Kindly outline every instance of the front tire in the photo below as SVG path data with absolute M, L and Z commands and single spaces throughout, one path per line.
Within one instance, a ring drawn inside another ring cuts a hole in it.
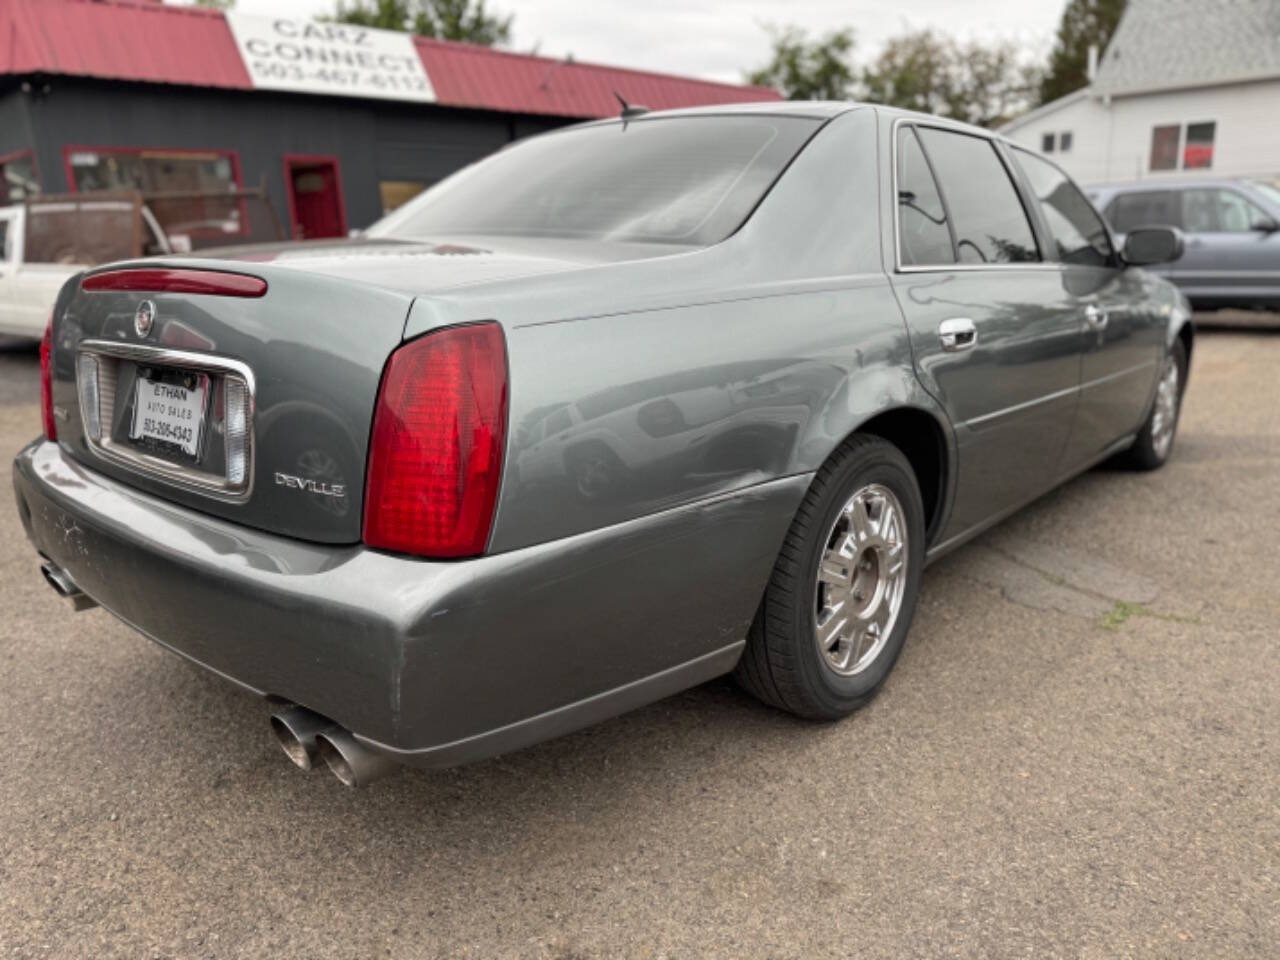
M 1128 463 L 1136 469 L 1148 471 L 1157 469 L 1166 463 L 1172 452 L 1181 410 L 1181 402 L 1186 383 L 1187 355 L 1184 344 L 1177 339 L 1165 359 L 1149 416 L 1125 456 Z
M 916 606 L 925 552 L 924 510 L 918 483 L 909 462 L 895 446 L 877 437 L 857 435 L 845 442 L 818 472 L 790 527 L 734 676 L 746 690 L 767 703 L 805 718 L 830 720 L 845 716 L 868 701 L 884 681 L 902 649 Z

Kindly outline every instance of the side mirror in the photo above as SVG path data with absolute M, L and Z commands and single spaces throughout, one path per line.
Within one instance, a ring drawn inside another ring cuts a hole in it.
M 1126 237 L 1122 253 L 1123 259 L 1128 265 L 1145 266 L 1175 261 L 1183 255 L 1184 243 L 1182 232 L 1177 228 L 1161 226 L 1131 228 Z
M 1276 232 L 1280 229 L 1280 225 L 1273 218 L 1266 216 L 1259 216 L 1251 225 L 1251 230 L 1267 234 Z

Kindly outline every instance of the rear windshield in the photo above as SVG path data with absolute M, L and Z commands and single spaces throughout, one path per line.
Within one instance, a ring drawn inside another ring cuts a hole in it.
M 572 129 L 526 140 L 452 176 L 369 229 L 369 236 L 438 240 L 457 235 L 497 235 L 575 238 L 703 246 L 719 242 L 737 229 L 821 122 L 810 118 L 758 116 L 716 116 L 643 119 Z

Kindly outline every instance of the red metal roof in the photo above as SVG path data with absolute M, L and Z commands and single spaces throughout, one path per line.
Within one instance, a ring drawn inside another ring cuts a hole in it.
M 670 75 L 506 52 L 468 44 L 452 43 L 418 37 L 415 43 L 441 104 L 513 112 L 591 118 L 615 115 L 619 108 L 615 90 L 631 103 L 657 109 L 781 99 L 778 93 L 770 88 L 740 86 Z
M 252 84 L 223 15 L 217 11 L 126 0 L 0 0 L 0 73 L 21 74 L 34 72 L 213 87 L 248 89 Z
M 233 89 L 253 88 L 226 21 L 221 12 L 186 6 L 168 6 L 149 0 L 0 0 L 0 74 L 43 73 Z M 630 102 L 656 109 L 780 99 L 775 90 L 500 51 L 473 45 L 415 38 L 416 46 L 441 105 L 576 118 L 592 118 L 617 114 L 616 90 Z

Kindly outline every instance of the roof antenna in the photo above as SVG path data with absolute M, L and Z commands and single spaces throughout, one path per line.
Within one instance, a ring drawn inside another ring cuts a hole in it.
M 617 90 L 613 90 L 613 94 L 620 104 L 622 109 L 619 117 L 625 121 L 645 114 L 649 112 L 649 108 L 642 105 L 631 105 L 627 101 Z

